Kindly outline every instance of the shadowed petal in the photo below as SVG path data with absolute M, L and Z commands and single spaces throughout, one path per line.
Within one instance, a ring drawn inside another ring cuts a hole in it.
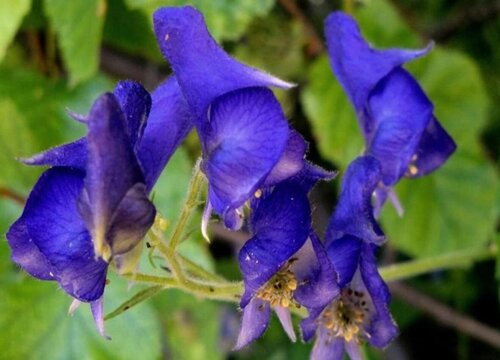
M 92 241 L 83 221 L 80 217 L 77 208 L 77 199 L 83 187 L 83 173 L 73 169 L 56 167 L 50 169 L 45 172 L 35 186 L 28 199 L 23 217 L 29 234 L 33 242 L 51 265 L 54 271 L 54 277 L 66 292 L 79 300 L 87 302 L 93 301 L 102 296 L 106 277 L 107 263 L 95 257 Z
M 207 30 L 203 16 L 199 11 L 192 7 L 187 6 L 183 7 L 167 7 L 158 9 L 153 15 L 155 32 L 160 49 L 172 67 L 187 100 L 198 117 L 204 117 L 209 104 L 219 96 L 231 91 L 248 87 L 267 87 L 272 86 L 288 88 L 292 85 L 256 69 L 246 66 L 232 58 L 216 43 Z
M 152 106 L 145 130 L 137 152 L 138 158 L 144 171 L 147 190 L 149 193 L 160 175 L 163 169 L 172 155 L 193 127 L 194 119 L 182 94 L 178 85 L 175 77 L 172 76 L 161 84 L 152 94 Z
M 223 215 L 228 211 L 234 211 L 245 203 L 255 192 L 279 160 L 285 148 L 289 131 L 285 117 L 279 104 L 270 90 L 262 88 L 249 88 L 232 92 L 220 97 L 212 104 L 210 112 L 210 120 L 202 130 L 200 135 L 204 149 L 204 156 L 202 167 L 209 181 L 210 202 L 218 214 Z
M 316 334 L 318 328 L 318 324 L 317 320 L 325 308 L 325 306 L 318 308 L 308 308 L 308 317 L 302 320 L 300 324 L 301 333 L 303 341 L 307 342 L 313 338 Z
M 391 296 L 388 288 L 378 272 L 374 252 L 374 246 L 369 244 L 364 244 L 361 255 L 360 266 L 360 271 L 363 282 L 372 300 L 376 312 L 372 316 L 371 320 L 366 329 L 367 333 L 371 336 L 368 340 L 371 344 L 377 347 L 382 348 L 388 345 L 398 334 L 398 329 L 392 318 L 388 308 Z
M 425 175 L 441 166 L 456 149 L 456 144 L 446 131 L 442 127 L 438 121 L 433 117 L 427 126 L 419 143 L 415 154 L 416 160 L 413 162 L 415 173 L 412 173 L 411 168 L 407 175 L 409 177 L 419 177 Z
M 377 185 L 381 178 L 381 173 L 379 161 L 370 156 L 362 156 L 354 160 L 349 166 L 342 182 L 342 190 L 334 213 L 331 218 L 325 236 L 325 245 L 329 246 L 330 242 L 346 235 L 350 235 L 368 242 L 373 242 L 379 244 L 384 240 L 384 235 L 374 218 L 373 210 L 371 204 L 371 197 Z
M 378 50 L 371 48 L 367 42 L 363 39 L 358 26 L 352 17 L 342 12 L 334 12 L 325 20 L 325 34 L 327 41 L 328 52 L 331 65 L 336 76 L 342 85 L 358 113 L 362 110 L 371 91 L 377 83 L 394 69 L 400 66 L 406 62 L 427 54 L 432 48 L 432 43 L 422 50 L 410 50 L 396 49 Z
M 241 306 L 244 307 L 254 292 L 267 282 L 302 246 L 308 237 L 311 224 L 311 219 L 309 202 L 305 193 L 300 187 L 290 184 L 283 184 L 275 187 L 271 194 L 264 194 L 257 204 L 251 219 L 251 225 L 254 236 L 244 244 L 239 254 L 239 262 L 245 285 L 245 292 L 241 301 Z
M 117 99 L 124 114 L 125 114 L 130 142 L 134 148 L 142 136 L 145 127 L 151 106 L 151 98 L 149 94 L 142 85 L 134 81 L 127 80 L 118 82 L 113 92 Z
M 239 334 L 236 345 L 233 350 L 239 350 L 258 338 L 263 334 L 269 325 L 270 313 L 271 309 L 269 303 L 254 297 L 243 310 L 243 315 Z
M 305 162 L 304 158 L 307 150 L 307 144 L 301 135 L 296 130 L 290 129 L 287 142 L 285 149 L 278 162 L 273 168 L 266 178 L 263 187 L 271 186 L 285 180 L 298 173 L 303 167 Z
M 310 359 L 313 360 L 343 360 L 344 341 L 339 338 L 330 336 L 324 326 L 319 327 L 318 335 L 313 348 Z
M 306 265 L 298 254 L 299 259 L 294 265 L 293 271 L 302 284 L 296 290 L 294 296 L 297 301 L 302 305 L 308 308 L 314 308 L 323 307 L 330 303 L 339 293 L 340 289 L 337 283 L 338 277 L 332 262 L 331 262 L 325 249 L 316 234 L 312 232 L 309 237 L 312 246 L 313 258 L 306 259 Z M 307 247 L 309 242 L 305 243 L 304 248 Z M 301 248 L 300 254 L 303 253 Z M 298 268 L 300 265 L 302 269 Z
M 149 200 L 146 193 L 145 185 L 141 183 L 137 183 L 129 189 L 118 206 L 111 220 L 109 227 L 108 236 L 113 254 L 123 254 L 134 248 L 145 235 L 154 222 L 156 211 L 154 206 Z
M 350 360 L 361 360 L 365 359 L 361 352 L 360 345 L 354 340 L 352 340 L 348 342 L 344 342 L 344 347 L 346 352 L 349 356 Z
M 14 223 L 10 228 L 6 236 L 8 243 L 12 250 L 12 260 L 23 268 L 26 272 L 35 277 L 42 280 L 54 280 L 54 270 L 51 264 L 41 252 L 33 241 L 27 229 L 23 216 Z
M 348 235 L 347 235 L 339 239 L 334 240 L 327 248 L 329 258 L 338 274 L 338 284 L 341 288 L 350 283 L 359 264 L 362 245 L 362 240 Z
M 111 218 L 122 200 L 131 187 L 140 182 L 144 182 L 141 170 L 131 146 L 127 132 L 126 120 L 114 95 L 106 93 L 95 102 L 89 114 L 87 123 L 89 128 L 87 137 L 88 141 L 89 153 L 87 172 L 85 179 L 85 189 L 80 202 L 81 212 L 87 225 L 91 232 L 97 254 L 107 260 L 111 256 L 109 246 L 106 239 L 106 235 Z
M 376 86 L 369 99 L 368 106 L 375 130 L 373 136 L 369 141 L 367 147 L 367 153 L 379 160 L 382 167 L 382 180 L 386 186 L 394 185 L 406 172 L 411 159 L 415 153 L 423 133 L 432 117 L 433 106 L 418 84 L 409 73 L 399 68 L 393 71 Z

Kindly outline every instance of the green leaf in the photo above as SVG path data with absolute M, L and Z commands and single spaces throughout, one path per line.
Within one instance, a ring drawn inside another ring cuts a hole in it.
M 162 62 L 164 61 L 157 44 L 153 31 L 150 20 L 145 13 L 139 10 L 129 10 L 126 6 L 123 0 L 108 0 L 108 13 L 112 15 L 106 17 L 103 34 L 104 42 L 134 55 L 139 55 L 155 61 Z
M 449 161 L 446 165 L 430 176 L 415 180 L 404 180 L 397 186 L 396 191 L 405 209 L 404 217 L 399 218 L 389 203 L 385 206 L 382 216 L 382 220 L 386 234 L 391 242 L 399 249 L 413 256 L 425 256 L 434 255 L 454 250 L 464 249 L 482 246 L 489 241 L 493 233 L 496 219 L 495 206 L 495 199 L 498 188 L 498 178 L 492 165 L 480 158 L 458 151 Z
M 71 119 L 66 113 L 67 108 L 83 113 L 87 112 L 93 100 L 97 97 L 99 93 L 110 88 L 110 83 L 103 78 L 96 78 L 70 90 L 66 86 L 63 82 L 49 80 L 37 73 L 28 70 L 0 68 L 0 115 L 3 120 L 0 124 L 0 166 L 2 170 L 0 174 L 0 186 L 5 186 L 15 190 L 25 195 L 42 169 L 35 167 L 29 167 L 18 162 L 15 158 L 29 156 L 53 146 L 73 140 L 85 132 L 85 127 Z
M 75 85 L 90 78 L 98 70 L 99 53 L 102 29 L 106 10 L 106 4 L 105 0 L 45 0 L 45 10 L 50 22 L 58 37 L 64 63 L 70 75 L 70 84 Z
M 218 40 L 233 40 L 237 39 L 242 35 L 252 19 L 258 16 L 265 16 L 273 7 L 275 0 L 213 0 L 209 1 L 203 0 L 192 0 L 188 1 L 182 0 L 125 0 L 128 5 L 131 9 L 142 9 L 151 18 L 152 14 L 158 7 L 167 6 L 178 6 L 190 4 L 194 6 L 204 14 L 207 24 L 213 37 Z
M 13 39 L 24 17 L 29 11 L 31 4 L 31 0 L 25 0 L 5 1 L 0 1 L 0 61 L 4 58 L 6 50 Z
M 207 359 L 216 360 L 225 358 L 224 352 L 231 348 L 221 349 L 219 335 L 221 333 L 220 324 L 221 319 L 220 305 L 217 303 L 195 298 L 192 296 L 176 290 L 171 290 L 159 296 L 156 296 L 153 300 L 165 326 L 166 348 L 170 358 L 178 360 L 203 360 Z M 229 344 L 230 347 L 235 344 Z
M 329 65 L 327 55 L 317 59 L 312 65 L 308 74 L 309 82 L 302 93 L 301 97 L 305 113 L 312 126 L 312 131 L 322 157 L 338 165 L 341 169 L 345 169 L 354 158 L 362 153 L 364 146 L 363 141 L 354 111 L 339 83 L 333 76 Z
M 82 304 L 73 317 L 66 315 L 71 298 L 58 290 L 55 283 L 39 281 L 19 275 L 3 279 L 0 291 L 0 327 L 1 331 L 0 346 L 4 359 L 130 359 L 134 358 L 147 359 L 158 359 L 161 353 L 160 340 L 160 327 L 151 304 L 144 304 L 121 316 L 106 323 L 106 331 L 114 340 L 108 341 L 99 336 L 95 328 L 88 305 Z M 127 298 L 126 283 L 113 280 L 111 285 L 107 286 L 105 296 L 105 309 L 111 309 Z

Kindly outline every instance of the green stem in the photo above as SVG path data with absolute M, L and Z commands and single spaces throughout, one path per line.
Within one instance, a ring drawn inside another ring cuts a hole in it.
M 351 14 L 353 14 L 354 6 L 354 0 L 343 0 L 343 9 L 346 13 Z
M 193 176 L 191 180 L 188 188 L 187 197 L 180 215 L 178 219 L 168 243 L 169 248 L 170 252 L 174 252 L 180 241 L 185 228 L 188 223 L 191 216 L 194 208 L 198 205 L 198 200 L 201 189 L 203 182 L 204 177 L 200 169 L 200 165 L 201 161 L 199 159 L 195 166 Z
M 190 260 L 180 256 L 181 264 L 195 275 L 204 279 L 194 279 L 187 277 L 178 278 L 170 277 L 163 277 L 139 273 L 122 275 L 127 279 L 137 282 L 153 285 L 137 294 L 106 316 L 106 320 L 117 316 L 131 307 L 155 295 L 163 289 L 176 288 L 200 297 L 209 299 L 233 302 L 238 302 L 241 297 L 244 285 L 240 282 L 229 282 L 209 272 Z M 491 259 L 497 257 L 498 249 L 493 245 L 489 247 L 469 250 L 463 250 L 428 258 L 409 261 L 380 268 L 381 276 L 388 282 L 405 279 L 433 271 L 468 266 L 476 262 Z M 303 308 L 290 307 L 292 312 L 301 317 L 307 316 L 307 311 Z
M 437 270 L 441 270 L 460 267 L 466 267 L 471 265 L 475 262 L 483 261 L 494 258 L 497 254 L 498 248 L 494 245 L 485 248 L 471 249 L 457 251 L 441 255 L 426 258 L 414 260 L 387 266 L 381 268 L 380 273 L 386 282 L 406 279 L 412 277 Z

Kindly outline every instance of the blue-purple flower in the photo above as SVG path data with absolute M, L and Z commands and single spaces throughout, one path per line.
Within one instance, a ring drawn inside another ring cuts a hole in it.
M 167 105 L 170 109 L 166 112 L 154 108 L 149 117 L 151 102 L 149 94 L 139 84 L 132 82 L 119 83 L 114 92 L 105 94 L 98 98 L 87 116 L 78 118 L 88 126 L 87 136 L 74 142 L 52 149 L 26 160 L 29 164 L 53 166 L 44 172 L 29 196 L 23 214 L 10 228 L 7 237 L 12 253 L 13 260 L 34 277 L 44 280 L 56 280 L 64 291 L 79 301 L 91 303 L 94 316 L 99 329 L 103 334 L 102 301 L 108 265 L 113 259 L 119 268 L 129 252 L 137 246 L 152 224 L 156 213 L 155 208 L 148 198 L 148 194 L 166 162 L 186 133 L 183 123 L 193 121 L 183 113 L 184 105 L 174 78 L 171 78 L 153 93 L 153 104 Z M 169 134 L 157 131 L 158 123 L 162 123 L 161 127 L 172 126 Z
M 390 294 L 386 285 L 378 273 L 374 253 L 377 247 L 384 239 L 384 235 L 373 217 L 373 209 L 370 203 L 373 191 L 382 175 L 379 161 L 370 156 L 363 156 L 356 159 L 348 168 L 342 184 L 342 189 L 338 204 L 330 220 L 325 237 L 324 246 L 318 240 L 314 242 L 318 260 L 317 266 L 313 267 L 303 286 L 297 289 L 297 294 L 316 294 L 309 301 L 302 304 L 309 309 L 309 317 L 301 322 L 303 340 L 308 341 L 317 335 L 311 359 L 342 359 L 345 350 L 352 359 L 360 359 L 359 346 L 364 340 L 377 347 L 385 347 L 398 333 L 388 309 Z M 336 275 L 336 284 L 332 286 L 328 278 L 333 271 Z
M 359 29 L 353 18 L 341 12 L 334 12 L 326 19 L 325 28 L 330 62 L 334 73 L 346 92 L 355 109 L 366 143 L 366 152 L 379 160 L 382 167 L 382 184 L 377 190 L 378 202 L 376 208 L 377 213 L 389 195 L 398 209 L 397 202 L 390 189 L 404 176 L 412 178 L 423 176 L 441 166 L 454 151 L 456 146 L 453 140 L 441 126 L 433 114 L 433 105 L 414 78 L 401 66 L 406 62 L 427 54 L 432 49 L 432 44 L 421 50 L 407 50 L 397 49 L 375 50 L 362 37 Z
M 208 218 L 212 209 L 223 217 L 226 226 L 234 230 L 238 229 L 242 223 L 240 208 L 263 186 L 294 174 L 300 170 L 304 153 L 296 156 L 298 149 L 303 148 L 305 153 L 305 144 L 298 147 L 289 145 L 297 141 L 297 134 L 290 131 L 284 113 L 269 87 L 290 88 L 292 85 L 263 72 L 240 63 L 224 52 L 208 32 L 202 14 L 190 6 L 177 8 L 161 8 L 154 13 L 155 32 L 161 51 L 172 67 L 186 100 L 195 116 L 195 124 L 200 140 L 203 152 L 203 159 L 201 167 L 208 179 L 209 189 L 207 205 L 204 218 Z M 272 172 L 282 158 L 286 158 L 279 164 L 280 169 Z

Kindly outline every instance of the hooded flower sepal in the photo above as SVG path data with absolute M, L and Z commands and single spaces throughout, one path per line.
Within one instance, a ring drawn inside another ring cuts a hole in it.
M 236 349 L 242 348 L 262 335 L 269 322 L 270 310 L 274 309 L 290 339 L 295 340 L 295 334 L 292 327 L 288 307 L 296 304 L 294 297 L 294 292 L 298 285 L 297 280 L 293 271 L 294 255 L 303 245 L 308 237 L 311 224 L 310 208 L 306 191 L 296 184 L 285 182 L 264 193 L 252 203 L 253 212 L 249 222 L 253 237 L 245 243 L 239 254 L 239 261 L 244 281 L 245 290 L 240 303 L 243 313 L 243 317 Z
M 382 166 L 382 182 L 387 187 L 392 187 L 404 176 L 412 178 L 422 176 L 441 166 L 455 150 L 456 146 L 453 140 L 441 126 L 433 115 L 433 105 L 412 75 L 401 67 L 407 62 L 426 54 L 432 49 L 432 43 L 424 49 L 418 50 L 391 49 L 381 50 L 373 49 L 363 38 L 353 17 L 341 12 L 334 12 L 326 19 L 325 26 L 329 58 L 334 73 L 346 92 L 355 109 L 366 143 L 366 152 L 379 160 Z

